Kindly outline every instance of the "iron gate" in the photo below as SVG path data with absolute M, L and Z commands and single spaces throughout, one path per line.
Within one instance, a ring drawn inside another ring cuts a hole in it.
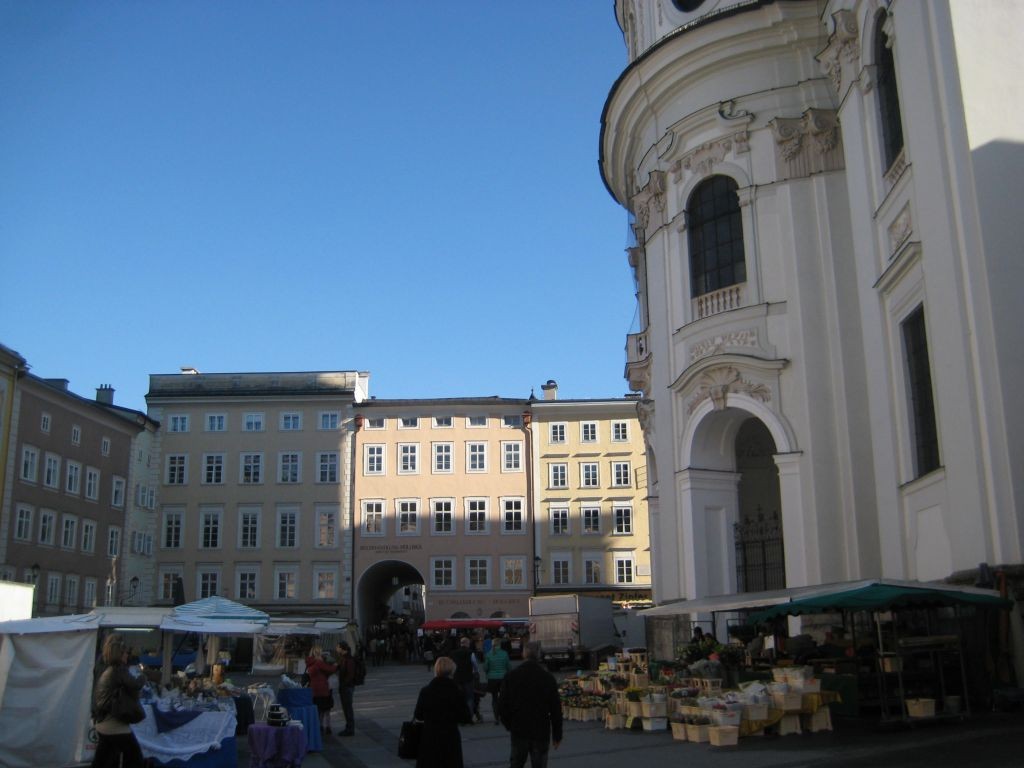
M 785 588 L 785 573 L 784 552 L 781 522 L 777 511 L 766 516 L 760 512 L 757 519 L 735 524 L 734 531 L 738 592 L 752 592 Z

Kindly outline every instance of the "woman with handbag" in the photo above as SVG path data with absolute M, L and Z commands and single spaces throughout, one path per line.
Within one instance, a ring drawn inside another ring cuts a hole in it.
M 127 665 L 129 650 L 121 634 L 108 635 L 104 642 L 101 658 L 106 667 L 98 679 L 94 689 L 93 706 L 93 717 L 98 738 L 98 742 L 91 768 L 143 768 L 144 760 L 141 749 L 130 726 L 144 719 L 145 714 L 138 697 L 139 693 L 145 682 L 143 678 L 135 678 L 129 673 Z
M 447 657 L 441 657 L 434 663 L 434 676 L 430 683 L 420 690 L 414 712 L 414 719 L 422 722 L 422 726 L 416 760 L 416 768 L 464 768 L 459 724 L 469 724 L 472 716 L 463 692 L 452 677 L 455 670 L 455 662 Z

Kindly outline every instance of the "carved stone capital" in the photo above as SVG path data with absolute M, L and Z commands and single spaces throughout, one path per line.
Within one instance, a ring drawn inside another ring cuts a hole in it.
M 816 57 L 824 74 L 828 76 L 837 93 L 842 93 L 843 82 L 852 82 L 852 75 L 856 70 L 856 64 L 859 59 L 859 30 L 855 13 L 850 10 L 840 10 L 832 15 L 834 23 L 826 48 Z
M 843 167 L 841 136 L 836 110 L 810 108 L 798 118 L 777 117 L 768 123 L 775 139 L 780 179 L 806 176 L 816 172 L 837 170 Z
M 769 124 L 782 157 L 787 160 L 791 160 L 802 150 L 804 127 L 802 118 L 775 118 Z
M 660 214 L 664 213 L 666 204 L 665 197 L 665 191 L 667 186 L 666 175 L 663 171 L 651 171 L 647 183 L 633 198 L 632 202 L 637 226 L 646 233 L 651 224 L 652 209 Z M 660 215 L 656 226 L 660 226 L 664 217 Z M 638 240 L 642 242 L 641 238 L 638 235 Z
M 768 402 L 771 398 L 771 393 L 768 387 L 762 384 L 751 383 L 742 379 L 739 371 L 731 366 L 722 366 L 706 371 L 701 377 L 697 391 L 690 401 L 688 407 L 688 413 L 692 414 L 706 398 L 711 400 L 714 410 L 721 411 L 727 407 L 728 394 L 733 393 L 744 393 L 762 402 Z

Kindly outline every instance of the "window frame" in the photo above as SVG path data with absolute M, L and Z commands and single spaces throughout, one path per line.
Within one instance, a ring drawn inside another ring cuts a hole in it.
M 382 476 L 386 474 L 386 444 L 382 443 L 363 443 L 363 476 Z
M 239 477 L 238 481 L 239 485 L 244 485 L 248 486 L 264 484 L 264 472 L 265 468 L 264 455 L 263 451 L 249 451 L 240 453 L 239 466 Z
M 278 484 L 293 485 L 302 484 L 302 452 L 297 450 L 287 450 L 278 452 L 278 465 L 277 480 Z M 287 459 L 293 459 L 293 461 L 287 461 Z
M 464 519 L 464 533 L 469 536 L 485 536 L 490 534 L 490 501 L 489 497 L 464 497 L 463 501 Z M 482 520 L 482 527 L 477 530 L 472 529 L 479 524 Z
M 236 546 L 239 550 L 252 551 L 261 549 L 262 539 L 262 508 L 256 505 L 247 504 L 238 506 L 237 513 Z M 252 543 L 248 543 L 251 539 Z
M 743 230 L 742 209 L 739 202 L 737 180 L 725 174 L 713 174 L 701 180 L 688 195 L 685 212 L 686 218 L 687 265 L 690 282 L 690 294 L 693 299 L 747 282 L 745 234 Z M 720 242 L 719 235 L 723 222 L 729 234 L 724 242 Z
M 338 484 L 340 481 L 340 469 L 341 457 L 339 451 L 322 451 L 317 453 L 317 484 Z
M 455 499 L 451 497 L 445 497 L 441 498 L 432 498 L 429 500 L 430 506 L 430 524 L 432 536 L 455 536 L 457 532 L 457 522 L 455 512 Z M 439 515 L 447 515 L 447 529 L 439 528 Z M 438 508 L 444 505 L 448 507 L 445 509 Z
M 501 471 L 504 473 L 519 473 L 523 472 L 523 441 L 515 440 L 517 441 L 501 441 L 502 458 Z
M 203 471 L 201 479 L 201 485 L 223 485 L 226 467 L 225 456 L 223 452 L 203 453 Z
M 443 591 L 453 591 L 457 589 L 456 570 L 456 564 L 457 560 L 454 556 L 448 555 L 436 555 L 430 557 L 430 588 Z M 439 570 L 447 573 L 449 584 L 439 582 L 438 577 Z
M 515 496 L 517 497 L 501 497 L 499 501 L 501 512 L 501 531 L 502 535 L 526 535 L 528 526 L 527 527 L 525 501 L 524 497 Z M 510 527 L 509 511 L 518 512 L 518 527 Z M 518 504 L 518 510 L 510 509 L 510 505 Z
M 466 446 L 466 472 L 474 474 L 485 473 L 488 471 L 488 443 L 485 441 L 467 441 Z
M 23 444 L 21 460 L 19 471 L 19 476 L 22 481 L 34 484 L 38 481 L 40 465 L 39 459 L 40 455 L 40 451 L 37 447 L 27 444 Z
M 453 454 L 454 450 L 454 443 L 450 442 L 432 442 L 432 474 L 452 474 L 454 470 Z
M 228 428 L 228 415 L 224 412 L 210 412 L 204 414 L 204 432 L 213 433 L 217 433 L 226 432 Z
M 419 499 L 410 497 L 395 498 L 395 536 L 402 537 L 419 536 L 421 531 L 421 512 Z M 411 516 L 413 524 L 409 525 L 409 516 Z
M 386 535 L 386 503 L 384 499 L 363 499 L 360 504 L 360 536 L 365 537 L 382 537 Z M 370 521 L 375 521 L 379 526 L 379 530 L 370 530 Z

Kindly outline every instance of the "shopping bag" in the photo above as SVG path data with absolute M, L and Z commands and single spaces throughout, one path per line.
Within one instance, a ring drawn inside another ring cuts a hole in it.
M 398 757 L 406 759 L 415 759 L 418 755 L 419 746 L 423 723 L 419 721 L 412 720 L 403 722 L 400 731 L 398 746 Z

